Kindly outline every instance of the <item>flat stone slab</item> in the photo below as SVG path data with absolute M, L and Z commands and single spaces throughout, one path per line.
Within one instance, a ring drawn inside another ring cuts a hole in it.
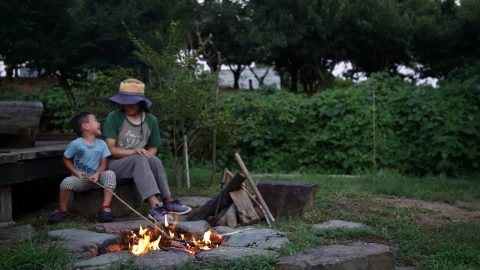
M 275 270 L 305 270 L 309 269 L 330 270 L 336 269 L 349 270 L 395 270 L 395 261 L 393 253 L 390 251 L 388 246 L 369 243 L 354 243 L 350 245 L 331 245 L 307 250 L 291 256 L 279 258 L 275 266 Z
M 350 229 L 355 228 L 369 228 L 365 224 L 353 222 L 344 221 L 340 220 L 332 220 L 318 224 L 314 224 L 313 226 L 318 229 L 323 229 L 342 228 L 346 228 Z
M 91 243 L 87 242 L 73 241 L 68 241 L 64 243 L 63 244 L 63 245 L 66 250 L 74 255 L 79 257 L 83 259 L 89 259 L 97 256 L 99 252 L 98 247 L 96 244 Z
M 9 244 L 14 242 L 19 241 L 32 237 L 35 231 L 31 224 L 27 224 L 25 225 L 2 228 L 0 230 L 0 244 Z
M 196 221 L 181 221 L 176 224 L 177 228 L 179 232 L 186 232 L 193 233 L 196 237 L 197 238 L 201 236 L 203 239 L 203 234 L 211 228 L 210 224 L 207 221 L 203 220 L 200 220 Z
M 252 228 L 248 229 L 240 230 L 225 234 L 226 238 L 222 244 L 222 246 L 237 247 L 244 247 L 260 249 L 272 249 L 276 250 L 282 248 L 288 241 L 287 237 L 284 234 L 274 230 L 266 228 Z
M 121 238 L 117 235 L 102 233 L 93 232 L 84 230 L 74 229 L 62 229 L 64 230 L 51 231 L 47 232 L 50 237 L 59 239 L 67 241 L 74 241 L 90 243 L 96 244 L 99 248 L 103 248 L 111 244 L 117 243 Z
M 226 261 L 255 255 L 260 256 L 278 256 L 278 253 L 272 251 L 260 249 L 239 247 L 231 247 L 222 245 L 222 246 L 215 248 L 211 250 L 199 252 L 199 253 L 195 255 L 198 259 L 203 260 L 209 262 L 213 262 Z
M 212 199 L 213 198 L 208 197 L 192 196 L 185 196 L 183 197 L 178 197 L 177 199 L 181 201 L 185 204 L 193 208 L 197 208 L 202 206 L 206 203 Z
M 150 252 L 144 255 L 139 256 L 135 258 L 135 264 L 144 267 L 151 269 L 176 269 L 180 265 L 195 259 L 195 256 L 183 251 L 170 250 L 166 251 L 162 250 L 157 250 L 159 251 Z
M 109 253 L 95 257 L 91 259 L 81 261 L 73 264 L 73 269 L 93 270 L 102 269 L 111 269 L 114 264 L 119 263 L 123 261 L 126 261 L 133 258 L 133 255 L 128 251 L 121 251 L 117 252 Z
M 133 220 L 127 220 L 119 221 L 104 223 L 99 223 L 95 224 L 93 228 L 96 232 L 100 233 L 115 234 L 119 234 L 127 231 L 131 231 L 137 229 L 141 226 L 145 228 L 145 227 L 149 227 L 151 224 L 145 220 L 141 219 L 135 219 Z

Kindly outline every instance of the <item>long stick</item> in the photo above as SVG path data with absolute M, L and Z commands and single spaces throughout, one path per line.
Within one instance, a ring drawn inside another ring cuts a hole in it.
M 267 213 L 266 217 L 268 217 L 274 224 L 275 220 L 264 200 L 256 185 L 247 169 L 240 156 L 238 153 L 235 153 L 234 156 L 242 171 L 245 175 L 252 188 L 260 203 L 266 212 Z
M 157 229 L 165 236 L 167 236 L 166 232 L 149 219 L 137 211 L 122 199 L 114 192 L 110 189 L 105 187 L 105 186 L 98 182 L 90 181 L 97 185 L 101 187 L 109 192 L 122 203 L 126 206 L 132 211 L 139 216 L 145 220 L 153 226 L 153 228 Z

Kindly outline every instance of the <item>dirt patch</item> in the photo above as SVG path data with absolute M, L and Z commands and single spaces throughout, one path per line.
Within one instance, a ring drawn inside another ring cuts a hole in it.
M 441 202 L 432 202 L 415 199 L 395 198 L 376 198 L 376 200 L 387 205 L 395 207 L 417 207 L 423 209 L 430 210 L 425 213 L 419 213 L 418 216 L 420 222 L 428 227 L 434 228 L 451 222 L 472 221 L 480 221 L 480 201 L 468 202 L 458 202 L 454 205 Z

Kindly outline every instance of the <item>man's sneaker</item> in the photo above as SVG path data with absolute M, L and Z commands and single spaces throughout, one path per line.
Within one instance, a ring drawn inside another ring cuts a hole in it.
M 98 221 L 103 223 L 108 222 L 112 222 L 113 220 L 112 212 L 110 208 L 101 208 L 98 213 L 97 215 L 97 219 Z
M 164 206 L 158 204 L 153 208 L 149 209 L 149 213 L 148 217 L 154 220 L 159 223 L 163 223 L 165 221 L 165 217 L 167 218 L 167 222 L 172 223 L 173 221 L 173 217 L 170 215 L 168 213 L 164 207 Z
M 188 206 L 182 203 L 182 202 L 178 200 L 174 200 L 172 201 L 166 205 L 165 206 L 166 211 L 170 213 L 174 213 L 182 215 L 187 213 L 191 211 L 192 209 Z
M 59 223 L 65 221 L 68 217 L 68 213 L 65 211 L 58 209 L 57 209 L 51 214 L 50 214 L 48 222 L 50 224 L 54 224 Z

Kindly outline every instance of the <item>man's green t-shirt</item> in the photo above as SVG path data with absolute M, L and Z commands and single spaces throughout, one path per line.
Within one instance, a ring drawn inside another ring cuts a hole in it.
M 103 136 L 106 138 L 116 139 L 116 146 L 125 149 L 135 149 L 146 148 L 156 146 L 160 146 L 160 135 L 158 123 L 156 117 L 149 113 L 145 112 L 145 117 L 142 123 L 137 125 L 134 124 L 129 121 L 121 109 L 118 109 L 108 114 L 103 126 Z

